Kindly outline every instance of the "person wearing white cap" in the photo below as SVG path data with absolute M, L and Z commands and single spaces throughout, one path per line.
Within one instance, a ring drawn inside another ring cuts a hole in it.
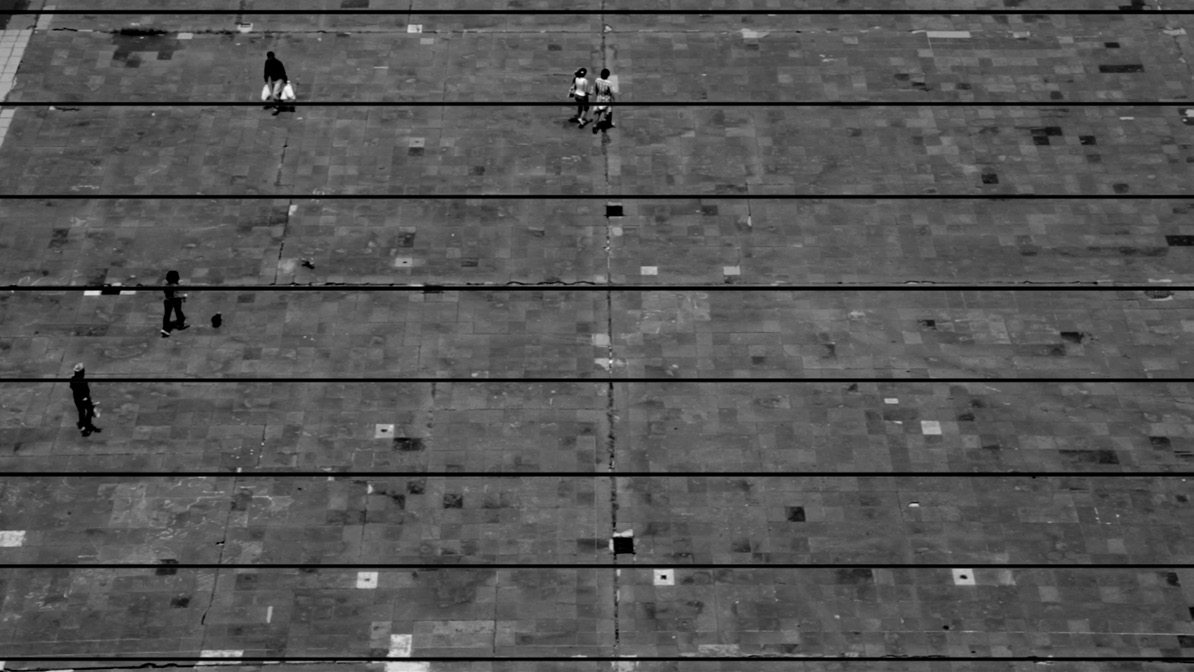
M 96 416 L 95 404 L 92 400 L 89 385 L 85 379 L 85 364 L 79 363 L 73 367 L 73 374 L 70 381 L 70 385 L 75 405 L 79 415 L 77 426 L 84 437 L 88 436 L 93 432 L 102 432 L 100 428 L 94 426 L 93 420 Z

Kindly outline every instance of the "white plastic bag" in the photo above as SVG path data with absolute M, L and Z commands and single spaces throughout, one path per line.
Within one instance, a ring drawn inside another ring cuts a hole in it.
M 261 101 L 268 101 L 271 96 L 271 88 L 268 83 L 263 86 L 261 93 Z
M 281 93 L 281 99 L 284 101 L 295 101 L 295 92 L 291 83 L 287 83 L 284 87 Z

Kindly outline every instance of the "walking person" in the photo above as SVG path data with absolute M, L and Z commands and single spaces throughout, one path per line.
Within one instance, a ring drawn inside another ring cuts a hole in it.
M 266 109 L 274 108 L 274 117 L 281 112 L 282 108 L 280 104 L 283 88 L 288 84 L 288 80 L 285 68 L 282 62 L 276 58 L 274 52 L 268 51 L 264 67 L 264 79 L 269 92 L 269 100 L 273 105 L 265 105 Z
M 174 270 L 169 270 L 166 276 L 167 286 L 164 290 L 164 312 L 161 333 L 162 338 L 168 338 L 172 329 L 177 329 L 181 330 L 189 328 L 182 310 L 182 304 L 186 299 L 186 295 L 179 292 L 171 286 L 177 286 L 180 279 L 179 273 Z M 172 312 L 177 319 L 171 319 Z
M 612 105 L 610 103 L 614 102 L 616 92 L 613 83 L 609 78 L 611 74 L 609 69 L 602 69 L 600 75 L 594 82 L 594 104 L 593 133 L 609 128 L 614 128 Z
M 589 105 L 589 84 L 587 78 L 587 69 L 581 68 L 575 72 L 573 81 L 569 91 L 569 96 L 575 99 L 577 107 L 577 111 L 575 116 L 568 120 L 578 124 L 581 129 L 589 122 L 586 117 Z
M 70 381 L 70 387 L 79 418 L 77 425 L 84 437 L 88 436 L 94 432 L 102 432 L 100 428 L 94 426 L 93 420 L 97 415 L 95 408 L 96 404 L 92 400 L 89 385 L 85 379 L 85 364 L 79 363 L 73 367 L 73 374 Z

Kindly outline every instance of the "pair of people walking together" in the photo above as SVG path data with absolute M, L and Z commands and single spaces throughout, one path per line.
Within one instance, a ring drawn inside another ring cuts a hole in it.
M 586 68 L 580 68 L 575 74 L 568 94 L 576 101 L 577 113 L 569 121 L 576 123 L 582 128 L 592 121 L 594 134 L 607 128 L 614 128 L 612 105 L 615 95 L 614 85 L 610 79 L 611 74 L 608 69 L 602 69 L 598 78 L 589 86 Z M 593 119 L 585 118 L 591 106 Z M 590 105 L 590 91 L 592 95 L 592 102 Z

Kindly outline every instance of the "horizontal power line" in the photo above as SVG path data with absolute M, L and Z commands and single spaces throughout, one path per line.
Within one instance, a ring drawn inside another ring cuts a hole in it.
M 747 9 L 640 9 L 618 8 L 586 9 L 544 9 L 512 8 L 499 10 L 487 9 L 444 9 L 411 7 L 406 9 L 357 8 L 231 9 L 164 9 L 146 8 L 84 9 L 54 8 L 32 9 L 5 9 L 4 14 L 21 15 L 79 15 L 194 16 L 217 15 L 250 17 L 256 15 L 284 16 L 359 15 L 404 16 L 627 16 L 790 16 L 911 15 L 1007 15 L 1011 16 L 1028 15 L 1193 15 L 1192 9 L 1152 8 L 1127 7 L 1112 9 L 1058 9 L 1036 8 L 1014 9 L 819 9 L 797 8 Z
M 0 563 L 0 569 L 59 570 L 130 569 L 163 571 L 188 570 L 294 570 L 311 572 L 321 570 L 342 571 L 375 569 L 380 570 L 457 570 L 587 569 L 602 570 L 670 568 L 690 570 L 717 569 L 751 570 L 829 570 L 852 569 L 923 570 L 957 569 L 986 570 L 1167 570 L 1194 568 L 1192 563 L 974 563 L 964 560 L 951 563 L 689 563 L 673 558 L 661 558 L 656 561 L 637 564 L 634 554 L 621 554 L 627 558 L 627 563 L 608 562 L 600 563 L 361 563 L 186 563 L 173 561 L 153 563 Z
M 1031 662 L 1051 665 L 1058 662 L 1137 662 L 1180 663 L 1194 662 L 1194 656 L 1169 656 L 1160 654 L 1149 656 L 990 656 L 916 655 L 892 654 L 879 656 L 867 655 L 825 655 L 811 654 L 789 655 L 761 653 L 756 655 L 674 656 L 536 656 L 500 656 L 489 657 L 467 656 L 424 656 L 414 655 L 402 657 L 346 655 L 209 657 L 164 655 L 136 656 L 114 656 L 83 654 L 71 655 L 5 655 L 5 660 L 18 662 L 33 661 L 61 662 L 84 661 L 91 663 L 141 663 L 140 667 L 159 667 L 161 663 L 211 664 L 230 665 L 241 663 L 360 662 L 372 663 L 393 662 L 411 663 L 418 662 L 458 663 L 481 662 L 556 662 L 573 664 L 591 662 L 623 662 L 635 664 L 643 662 L 703 662 L 722 663 L 726 662 L 781 663 L 830 661 L 835 663 L 912 662 Z M 1180 633 L 1172 633 L 1175 639 Z
M 233 285 L 170 285 L 174 291 L 220 292 L 420 292 L 432 294 L 446 292 L 643 292 L 691 291 L 712 292 L 1043 292 L 1161 291 L 1166 292 L 1194 291 L 1194 285 L 1162 284 L 1117 284 L 1095 281 L 1060 284 L 1056 283 L 952 284 L 947 282 L 911 281 L 905 284 L 767 284 L 603 284 L 587 281 L 533 284 L 352 284 L 348 283 Z M 21 293 L 48 292 L 98 292 L 102 295 L 117 296 L 123 293 L 163 291 L 167 285 L 0 285 L 0 292 Z
M 865 107 L 1106 107 L 1194 107 L 1194 100 L 1177 101 L 1069 101 L 1061 100 L 1039 101 L 758 101 L 726 100 L 659 100 L 631 101 L 619 100 L 609 106 L 626 108 L 637 107 L 828 107 L 836 108 Z M 576 107 L 574 102 L 557 100 L 545 101 L 371 101 L 301 100 L 290 104 L 296 107 L 539 107 L 569 108 Z M 264 105 L 261 101 L 194 100 L 166 101 L 101 101 L 72 100 L 68 101 L 5 101 L 3 108 L 35 108 L 48 107 L 63 111 L 86 107 L 256 107 Z
M 398 377 L 388 376 L 366 377 L 224 377 L 220 378 L 196 377 L 135 377 L 123 376 L 97 377 L 87 376 L 89 383 L 226 384 L 279 383 L 314 384 L 375 383 L 456 384 L 532 384 L 545 383 L 568 384 L 752 384 L 801 383 L 817 384 L 964 383 L 1002 383 L 1046 384 L 1066 383 L 1107 384 L 1118 383 L 1129 384 L 1148 383 L 1159 384 L 1192 383 L 1194 378 L 1059 377 L 1055 378 L 959 377 L 922 378 L 904 377 L 769 377 L 736 378 L 730 377 L 609 377 L 571 378 L 528 376 L 520 377 Z M 0 384 L 47 384 L 70 383 L 70 377 L 0 377 Z
M 762 472 L 747 471 L 727 472 L 646 472 L 634 471 L 612 472 L 552 471 L 530 472 L 488 471 L 370 471 L 179 471 L 173 472 L 151 471 L 107 471 L 91 470 L 84 472 L 60 471 L 16 471 L 9 465 L 9 471 L 0 474 L 0 479 L 53 478 L 206 478 L 229 479 L 312 478 L 349 479 L 414 478 L 509 478 L 513 479 L 562 478 L 686 478 L 690 479 L 749 478 L 849 478 L 872 479 L 916 478 L 933 479 L 1004 479 L 1008 478 L 1055 479 L 1077 478 L 1086 479 L 1109 479 L 1194 477 L 1194 471 L 1084 472 L 1016 471 L 995 472 L 853 471 L 785 471 L 781 470 Z
M 1008 201 L 1017 200 L 1134 200 L 1193 200 L 1194 193 L 1120 194 L 983 193 L 959 194 L 883 194 L 743 193 L 579 194 L 488 193 L 367 194 L 315 194 L 293 193 L 257 194 L 199 193 L 116 194 L 38 193 L 24 194 L 0 194 L 0 201 L 11 200 L 266 200 L 289 201 L 336 200 L 597 200 L 618 204 L 622 201 L 666 200 L 700 200 L 715 201 L 773 200 L 846 201 L 903 200 L 939 201 L 944 200 Z

